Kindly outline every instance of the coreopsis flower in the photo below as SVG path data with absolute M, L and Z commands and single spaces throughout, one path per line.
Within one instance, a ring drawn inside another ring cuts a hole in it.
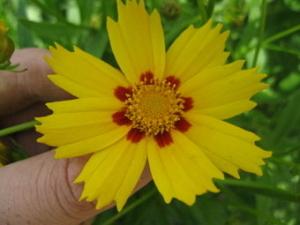
M 218 188 L 214 184 L 213 179 L 223 179 L 226 173 L 238 178 L 239 169 L 259 175 L 263 174 L 260 167 L 264 163 L 263 159 L 272 154 L 257 147 L 254 142 L 260 139 L 255 134 L 223 121 L 255 107 L 255 103 L 250 100 L 253 95 L 268 86 L 260 82 L 265 76 L 254 69 L 242 70 L 243 60 L 225 64 L 229 53 L 223 50 L 229 32 L 221 32 L 222 25 L 212 26 L 211 20 L 198 29 L 192 26 L 183 31 L 166 52 L 165 47 L 164 36 L 159 13 L 155 10 L 149 15 L 144 6 L 144 2 L 132 0 L 125 3 L 118 1 L 118 22 L 108 18 L 107 25 L 110 43 L 116 60 L 120 69 L 115 68 L 103 61 L 77 48 L 71 52 L 58 45 L 54 48 L 50 48 L 51 56 L 46 60 L 56 73 L 48 78 L 58 86 L 77 97 L 76 99 L 46 104 L 54 114 L 37 119 L 41 124 L 36 129 L 44 135 L 39 141 L 55 147 L 55 158 L 68 158 L 91 154 L 90 158 L 75 181 L 85 183 L 81 199 L 97 202 L 96 208 L 100 208 L 115 202 L 119 211 L 123 207 L 136 185 L 147 163 L 155 184 L 167 203 L 175 198 L 190 205 L 195 201 L 195 197 L 208 191 L 217 192 Z

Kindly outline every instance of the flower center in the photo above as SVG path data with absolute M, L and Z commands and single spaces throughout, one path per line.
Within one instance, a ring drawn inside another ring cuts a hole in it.
M 166 80 L 161 81 L 157 80 L 153 80 L 147 82 L 141 81 L 139 84 L 132 88 L 132 93 L 128 97 L 125 103 L 127 109 L 125 115 L 128 119 L 132 121 L 132 126 L 149 135 L 156 135 L 163 132 L 168 131 L 173 128 L 176 121 L 180 120 L 184 107 L 184 101 L 176 91 L 176 86 L 170 82 Z

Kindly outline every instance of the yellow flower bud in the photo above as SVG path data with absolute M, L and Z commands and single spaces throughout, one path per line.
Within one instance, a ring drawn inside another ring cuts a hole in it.
M 4 23 L 1 20 L 0 23 L 0 64 L 9 60 L 15 49 L 14 44 L 10 37 L 7 36 L 7 32 L 8 30 Z

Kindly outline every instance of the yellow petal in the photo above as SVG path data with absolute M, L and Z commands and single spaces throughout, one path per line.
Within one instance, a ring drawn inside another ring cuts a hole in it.
M 73 127 L 77 127 L 87 125 L 91 125 L 97 123 L 105 123 L 109 122 L 113 123 L 112 120 L 112 116 L 113 112 L 109 111 L 94 111 L 90 112 L 81 112 L 67 113 L 53 114 L 48 116 L 35 118 L 35 119 L 41 123 L 40 128 L 41 129 L 49 130 L 50 129 L 59 129 Z
M 199 109 L 192 113 L 199 113 L 205 115 L 211 116 L 220 119 L 225 119 L 230 118 L 241 113 L 249 111 L 255 107 L 256 107 L 257 104 L 255 102 L 248 100 L 239 100 L 241 101 L 236 101 L 231 103 L 225 104 L 218 106 L 205 108 L 203 109 Z
M 111 45 L 113 51 L 116 59 L 120 67 L 130 82 L 135 84 L 139 79 L 141 74 L 150 70 L 156 77 L 162 77 L 165 65 L 165 52 L 164 37 L 159 14 L 155 11 L 149 16 L 144 5 L 144 1 L 128 1 L 125 6 L 120 0 L 118 2 L 118 16 L 119 14 L 118 22 L 113 21 L 112 19 L 108 18 L 107 25 L 108 32 Z
M 55 113 L 63 113 L 82 112 L 95 111 L 110 110 L 114 110 L 116 111 L 122 107 L 121 103 L 119 102 L 117 98 L 110 96 L 100 96 L 102 97 L 92 98 L 83 98 L 71 100 L 60 101 L 48 103 L 45 105 Z
M 201 194 L 207 191 L 215 192 L 219 191 L 216 187 L 213 182 L 213 178 L 223 179 L 224 177 L 222 172 L 218 169 L 215 166 L 203 152 L 201 148 L 188 139 L 185 135 L 179 132 L 173 132 L 173 137 L 175 141 L 175 148 L 178 150 L 173 153 L 177 155 L 177 159 L 182 161 L 186 165 L 182 167 L 187 170 L 189 175 L 193 177 L 194 182 L 196 182 L 198 188 L 202 186 L 199 193 L 196 194 Z
M 88 199 L 89 201 L 93 200 L 97 197 L 97 201 L 96 208 L 99 209 L 112 203 L 113 203 L 116 194 L 126 175 L 126 172 L 132 162 L 133 156 L 132 148 L 134 148 L 134 146 L 130 146 L 130 148 L 125 149 L 123 145 L 123 148 L 119 155 L 122 156 L 117 159 L 119 160 L 115 160 L 115 163 L 110 163 L 110 167 L 107 167 L 108 172 L 107 172 L 105 177 L 102 182 L 100 180 L 99 184 L 99 186 L 95 191 L 95 192 L 90 195 Z M 110 161 L 112 159 L 107 158 L 107 161 Z M 101 174 L 102 177 L 105 174 Z M 98 179 L 95 176 L 94 179 Z
M 125 136 L 128 131 L 128 127 L 119 126 L 118 128 L 105 132 L 96 136 L 93 136 L 87 139 L 69 144 L 65 145 L 63 145 L 55 149 L 55 157 L 58 158 L 64 158 L 77 157 L 79 156 L 88 154 L 105 149 L 107 147 L 113 144 Z M 46 136 L 43 140 L 47 142 Z
M 221 80 L 233 74 L 238 72 L 242 69 L 244 62 L 243 60 L 239 60 L 232 63 L 228 64 L 205 69 L 197 74 L 196 76 L 192 77 L 186 82 L 185 82 L 180 86 L 179 91 L 183 93 L 196 91 L 200 88 L 204 87 L 216 81 Z
M 117 143 L 114 144 L 104 150 L 96 152 L 93 154 L 92 155 L 84 166 L 77 178 L 74 181 L 74 183 L 79 183 L 83 182 L 88 181 L 93 174 L 97 172 L 97 170 L 96 170 L 106 158 L 108 154 L 112 154 L 110 153 L 113 152 L 108 150 L 114 148 L 115 145 L 117 145 Z M 84 198 L 84 194 L 83 193 L 81 197 Z M 86 189 L 85 187 L 84 191 L 84 193 Z
M 239 127 L 223 121 L 207 116 L 196 114 L 192 114 L 189 116 L 189 120 L 190 119 L 197 124 L 201 124 L 201 126 L 205 126 L 212 129 L 226 134 L 243 140 L 247 142 L 253 143 L 261 139 L 260 138 L 260 137 L 253 133 L 243 129 Z
M 152 177 L 159 191 L 162 195 L 165 201 L 165 202 L 170 203 L 175 194 L 173 185 L 169 176 L 166 170 L 161 158 L 160 153 L 158 148 L 156 144 L 153 140 L 149 140 L 147 144 L 147 155 L 150 168 Z
M 91 99 L 78 99 L 53 103 L 49 103 L 50 108 L 54 109 L 55 113 L 48 116 L 36 118 L 41 124 L 35 127 L 37 131 L 44 134 L 43 137 L 39 138 L 38 142 L 44 143 L 51 146 L 60 146 L 77 142 L 82 141 L 85 139 L 98 136 L 107 132 L 111 132 L 114 130 L 119 129 L 118 125 L 112 122 L 112 115 L 116 110 L 103 109 L 100 111 L 85 111 L 87 110 L 100 108 L 98 102 Z
M 137 183 L 145 167 L 147 156 L 146 151 L 145 141 L 141 141 L 140 143 L 136 144 L 137 146 L 132 150 L 134 155 L 133 156 L 132 161 L 127 171 L 127 174 L 125 175 L 122 183 L 116 194 L 115 201 L 116 199 L 117 208 L 120 212 Z
M 251 97 L 261 90 L 265 89 L 268 85 L 260 82 L 264 77 L 265 79 L 265 74 L 257 74 L 255 69 L 249 70 L 242 70 L 229 75 L 225 73 L 224 79 L 217 79 L 209 82 L 205 85 L 201 82 L 199 83 L 200 87 L 196 89 L 196 83 L 202 79 L 198 79 L 193 78 L 188 81 L 184 85 L 181 90 L 182 94 L 186 96 L 191 96 L 193 99 L 194 109 L 205 114 L 214 116 L 220 119 L 228 118 L 241 113 L 241 112 L 249 110 L 255 106 L 255 104 L 249 101 Z
M 194 183 L 190 180 L 186 173 L 184 168 L 177 162 L 175 156 L 174 158 L 174 153 L 175 149 L 171 147 L 165 147 L 165 149 L 158 149 L 156 150 L 160 156 L 162 162 L 167 173 L 174 190 L 174 197 L 183 202 L 189 205 L 191 205 L 195 202 L 196 192 L 196 187 Z M 151 165 L 150 168 L 151 170 Z
M 130 158 L 130 154 L 125 154 L 127 150 L 131 147 L 129 142 L 124 138 L 121 139 L 102 151 L 103 152 L 98 152 L 94 153 L 87 163 L 87 169 L 84 169 L 75 182 L 84 182 L 84 188 L 80 199 L 87 199 L 88 201 L 92 201 L 96 199 L 100 196 L 99 189 L 110 174 L 117 166 L 124 156 Z M 112 179 L 113 181 L 116 179 Z
M 51 56 L 47 56 L 46 60 L 53 70 L 57 73 L 80 86 L 84 88 L 89 89 L 97 93 L 102 94 L 113 94 L 113 89 L 119 85 L 124 86 L 128 85 L 124 76 L 117 70 L 112 67 L 108 64 L 88 54 L 77 48 L 74 52 L 71 52 L 58 45 L 54 47 L 50 47 Z M 62 88 L 68 91 L 64 86 L 62 82 L 56 85 L 58 85 Z
M 35 127 L 37 131 L 44 134 L 42 137 L 37 140 L 38 142 L 46 144 L 50 146 L 60 146 L 70 144 L 72 143 L 81 141 L 89 138 L 97 136 L 100 134 L 111 131 L 119 127 L 116 126 L 116 125 L 110 122 L 109 123 L 105 123 L 97 122 L 99 123 L 94 123 L 89 125 L 85 125 L 73 127 L 59 128 L 48 128 L 42 125 Z
M 97 97 L 102 96 L 99 92 L 95 91 L 76 83 L 65 77 L 60 75 L 49 75 L 48 78 L 56 85 L 72 95 L 76 97 L 84 98 L 87 97 Z
M 119 212 L 123 207 L 132 192 L 138 181 L 145 166 L 146 162 L 145 142 L 143 141 L 137 144 L 134 144 L 123 139 L 103 151 L 94 154 L 87 163 L 79 176 L 76 180 L 76 182 L 85 182 L 84 189 L 82 195 L 82 199 L 85 198 L 89 201 L 97 200 L 97 208 L 101 208 L 115 201 Z
M 191 140 L 197 144 L 219 169 L 236 177 L 237 177 L 237 169 L 241 169 L 258 175 L 262 174 L 260 166 L 264 164 L 263 159 L 271 156 L 271 152 L 264 151 L 255 145 L 254 141 L 259 140 L 256 135 L 237 127 L 211 117 L 196 114 L 190 115 L 187 117 L 192 126 L 186 134 Z
M 213 178 L 223 178 L 223 174 L 213 165 L 202 151 L 186 137 L 182 134 L 178 132 L 172 132 L 173 141 L 175 143 L 163 148 L 159 148 L 157 144 L 152 141 L 152 144 L 148 145 L 148 159 L 152 176 L 155 183 L 167 203 L 174 197 L 190 205 L 194 203 L 196 195 L 202 194 L 207 191 L 218 191 L 218 190 L 213 183 Z
M 228 32 L 220 33 L 222 25 L 218 25 L 214 28 L 211 27 L 211 21 L 208 21 L 205 25 L 200 28 L 196 28 L 190 27 L 185 31 L 176 39 L 167 52 L 166 71 L 166 75 L 174 75 L 179 77 L 183 82 L 189 79 L 208 67 L 214 67 L 212 66 L 222 65 L 225 61 L 228 54 L 224 54 L 225 42 L 228 36 Z

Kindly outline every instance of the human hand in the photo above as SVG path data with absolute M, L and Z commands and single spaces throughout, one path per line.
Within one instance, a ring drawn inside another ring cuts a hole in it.
M 11 164 L 5 167 L 0 169 L 0 223 L 12 225 L 20 224 L 43 225 L 77 225 L 99 213 L 91 203 L 78 201 L 83 186 L 73 184 L 73 180 L 79 173 L 87 158 L 85 157 L 63 160 L 54 160 L 53 153 L 48 146 L 36 143 L 37 133 L 32 130 L 19 133 L 13 136 L 16 141 L 27 151 L 31 158 Z M 72 98 L 70 95 L 53 85 L 47 78 L 47 74 L 51 73 L 51 71 L 43 59 L 48 52 L 42 49 L 24 49 L 16 51 L 12 58 L 12 63 L 19 63 L 24 67 L 28 68 L 26 72 L 18 73 L 0 72 L 0 127 L 2 128 L 30 120 L 37 116 L 45 115 L 49 113 L 43 102 Z M 148 169 L 146 169 L 136 189 L 141 188 L 150 181 L 150 177 Z

